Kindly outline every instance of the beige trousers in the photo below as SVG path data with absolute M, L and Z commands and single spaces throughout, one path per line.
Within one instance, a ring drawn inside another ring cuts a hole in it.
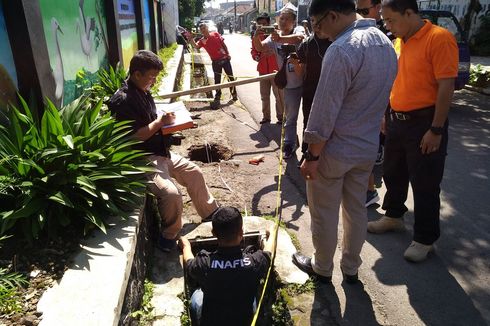
M 273 79 L 266 80 L 260 81 L 260 92 L 261 96 L 262 106 L 263 119 L 271 120 L 270 95 L 271 87 L 273 93 L 275 97 L 276 109 L 276 117 L 280 122 L 283 118 L 284 108 L 284 99 L 283 90 L 279 89 L 275 84 Z
M 343 230 L 342 255 L 340 265 L 344 272 L 351 275 L 355 274 L 362 262 L 360 255 L 361 250 L 366 237 L 367 225 L 367 211 L 365 204 L 368 179 L 373 167 L 373 162 L 351 164 L 338 161 L 322 153 L 320 160 L 317 177 L 313 180 L 307 182 L 307 195 L 309 208 L 311 215 L 311 224 L 312 238 L 315 251 L 312 261 L 312 265 L 315 272 L 324 276 L 331 276 L 333 271 L 333 259 L 337 244 L 338 232 L 339 209 L 342 205 Z
M 206 184 L 202 173 L 199 167 L 192 162 L 175 153 L 171 153 L 171 158 L 153 155 L 149 157 L 152 165 L 160 171 L 149 176 L 150 182 L 149 189 L 156 196 L 158 204 L 158 208 L 162 221 L 162 236 L 168 239 L 174 239 L 182 227 L 182 217 L 183 205 L 181 193 L 171 178 L 173 178 L 181 185 L 185 187 L 194 205 L 197 212 L 202 218 L 206 218 L 218 208 L 217 202 L 211 194 Z

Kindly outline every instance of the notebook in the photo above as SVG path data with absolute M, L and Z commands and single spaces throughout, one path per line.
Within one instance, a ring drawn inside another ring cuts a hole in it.
M 156 107 L 157 115 L 161 115 L 167 112 L 174 112 L 176 117 L 174 123 L 170 125 L 166 125 L 162 127 L 162 133 L 165 135 L 169 134 L 186 129 L 193 128 L 194 124 L 190 112 L 186 108 L 183 102 L 179 101 L 178 102 L 168 103 L 170 104 L 162 103 L 156 103 Z

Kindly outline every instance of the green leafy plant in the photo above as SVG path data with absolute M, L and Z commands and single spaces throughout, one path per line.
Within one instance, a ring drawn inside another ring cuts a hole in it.
M 25 101 L 21 98 L 21 108 L 11 107 L 8 113 L 9 126 L 0 126 L 0 196 L 0 235 L 15 227 L 14 233 L 21 229 L 26 239 L 38 238 L 41 231 L 46 231 L 48 236 L 55 236 L 59 227 L 64 227 L 75 221 L 80 221 L 87 227 L 95 225 L 105 232 L 105 221 L 110 216 L 127 217 L 129 211 L 137 207 L 145 190 L 144 173 L 152 170 L 148 167 L 143 153 L 131 148 L 137 141 L 130 139 L 128 122 L 117 122 L 108 114 L 100 114 L 102 102 L 92 105 L 85 95 L 59 111 L 49 100 L 41 120 L 34 118 L 30 109 Z
M 152 305 L 151 300 L 153 298 L 155 285 L 149 280 L 145 278 L 144 287 L 144 292 L 142 300 L 141 308 L 135 312 L 131 313 L 131 317 L 138 319 L 140 325 L 150 325 L 155 316 L 154 315 L 154 306 Z
M 18 288 L 28 283 L 24 276 L 18 273 L 9 272 L 9 270 L 5 268 L 0 268 L 0 314 L 9 314 L 15 312 L 22 312 L 21 299 L 18 292 Z M 4 236 L 0 238 L 0 245 L 3 240 L 8 237 Z
M 473 86 L 480 87 L 485 87 L 490 86 L 490 72 L 485 70 L 481 64 L 479 64 L 470 68 L 470 75 L 469 84 Z
M 115 70 L 111 65 L 108 71 L 102 68 L 97 72 L 99 80 L 90 88 L 86 91 L 88 95 L 97 101 L 101 100 L 105 103 L 109 100 L 112 95 L 121 87 L 127 76 L 127 72 L 121 64 L 117 64 Z

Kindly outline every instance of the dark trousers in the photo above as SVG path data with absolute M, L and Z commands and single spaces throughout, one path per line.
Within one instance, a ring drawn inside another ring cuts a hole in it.
M 221 80 L 222 73 L 223 69 L 224 71 L 231 81 L 234 81 L 233 73 L 231 63 L 229 59 L 224 59 L 220 60 L 212 61 L 212 68 L 214 73 L 215 85 L 221 84 Z M 231 86 L 230 91 L 232 96 L 236 98 L 236 88 Z M 218 89 L 215 95 L 215 99 L 219 100 L 221 96 L 221 89 Z
M 309 116 L 310 115 L 313 98 L 307 98 L 303 96 L 302 110 L 303 114 L 303 136 L 307 125 Z M 304 139 L 301 146 L 302 153 L 305 154 L 308 149 L 308 144 L 304 142 Z
M 423 136 L 429 130 L 432 123 L 434 109 L 426 109 L 426 113 L 403 121 L 399 120 L 391 114 L 386 115 L 386 130 L 384 168 L 384 179 L 387 190 L 382 207 L 386 212 L 386 216 L 394 218 L 401 218 L 407 210 L 405 203 L 407 198 L 409 181 L 413 189 L 414 205 L 414 241 L 427 245 L 434 243 L 440 236 L 439 218 L 440 204 L 440 184 L 442 180 L 448 141 L 448 122 L 446 121 L 440 146 L 438 150 L 429 154 L 422 154 L 420 144 Z

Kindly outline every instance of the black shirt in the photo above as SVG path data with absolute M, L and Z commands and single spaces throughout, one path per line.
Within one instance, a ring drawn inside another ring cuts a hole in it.
M 187 266 L 189 275 L 199 283 L 204 294 L 201 321 L 200 326 L 239 326 L 243 325 L 249 326 L 253 317 L 253 302 L 258 290 L 260 279 L 264 277 L 271 263 L 271 253 L 257 250 L 251 245 L 242 251 L 239 246 L 235 247 L 219 247 L 217 251 L 211 253 L 204 250 L 198 253 L 195 259 L 189 261 Z
M 157 117 L 156 108 L 153 98 L 149 92 L 144 92 L 136 87 L 129 79 L 111 98 L 108 105 L 111 112 L 118 121 L 123 121 L 128 120 L 132 121 L 131 125 L 134 132 L 154 121 Z M 135 146 L 135 148 L 140 149 L 146 152 L 162 156 L 169 156 L 170 136 L 164 136 L 160 130 L 142 143 Z
M 302 43 L 301 43 L 297 51 L 300 62 L 306 65 L 306 69 L 304 77 L 303 90 L 303 100 L 311 104 L 313 100 L 320 76 L 321 72 L 323 56 L 332 42 L 327 39 L 320 39 L 313 34 Z

